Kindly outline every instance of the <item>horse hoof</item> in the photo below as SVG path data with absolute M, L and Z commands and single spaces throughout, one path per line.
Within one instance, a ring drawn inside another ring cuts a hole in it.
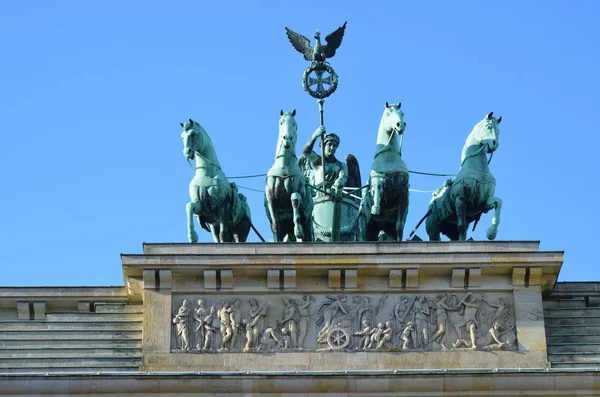
M 489 228 L 488 229 L 486 235 L 489 240 L 493 240 L 496 238 L 497 234 L 497 228 L 494 228 L 493 226 Z
M 188 233 L 188 241 L 191 243 L 197 243 L 198 239 L 198 236 L 196 232 L 194 231 L 190 231 L 192 232 Z

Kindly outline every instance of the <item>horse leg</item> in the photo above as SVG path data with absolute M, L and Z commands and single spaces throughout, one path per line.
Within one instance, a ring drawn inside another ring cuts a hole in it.
M 426 231 L 428 235 L 429 241 L 440 241 L 440 227 L 439 223 L 438 218 L 435 213 L 433 204 L 429 205 L 428 213 L 426 216 L 425 223 Z
M 498 226 L 500 222 L 500 217 L 502 202 L 500 198 L 491 196 L 493 197 L 488 197 L 486 202 L 486 206 L 487 210 L 485 212 L 489 211 L 490 209 L 494 208 L 495 212 L 492 221 L 492 225 L 488 229 L 486 235 L 489 240 L 493 240 L 496 238 Z
M 455 204 L 457 219 L 457 223 L 458 241 L 464 241 L 466 240 L 468 225 L 466 220 L 466 216 L 467 208 L 465 197 L 458 195 L 455 200 Z
M 373 203 L 371 209 L 371 214 L 374 215 L 379 215 L 381 210 L 381 201 L 382 199 L 381 194 L 382 194 L 381 190 L 382 190 L 380 185 L 382 182 L 378 180 L 379 181 L 375 182 L 371 179 L 371 184 L 377 183 L 374 188 L 370 187 L 373 189 L 371 193 L 372 195 L 372 199 Z
M 298 192 L 294 192 L 291 196 L 291 200 L 293 212 L 294 230 L 294 234 L 297 239 L 301 241 L 305 241 L 304 231 L 302 226 L 301 219 L 301 215 L 300 208 L 301 210 L 302 200 L 301 196 Z
M 237 243 L 241 242 L 240 241 L 240 238 L 238 230 L 237 231 L 236 227 L 232 227 L 232 233 L 233 241 Z
M 367 241 L 366 237 L 367 235 L 367 218 L 364 212 L 365 210 L 365 206 L 361 204 L 360 212 L 358 216 L 358 226 L 357 241 L 361 242 L 362 241 Z
M 401 191 L 399 196 L 398 205 L 397 219 L 395 227 L 396 227 L 396 241 L 403 241 L 403 231 L 407 217 L 409 201 L 409 196 L 408 189 L 405 191 Z
M 269 213 L 271 224 L 271 228 L 275 242 L 281 242 L 282 240 L 280 233 L 280 224 L 276 213 L 274 201 L 275 201 L 275 194 L 276 190 L 279 186 L 278 182 L 279 178 L 275 177 L 267 177 L 267 183 L 266 192 L 267 210 Z
M 312 196 L 312 192 L 308 186 L 304 185 L 305 186 L 300 186 L 300 190 L 302 193 L 302 203 L 301 212 L 302 222 L 304 234 L 305 239 L 303 241 L 313 242 L 314 238 L 313 220 L 312 213 L 314 205 Z
M 213 241 L 217 243 L 220 242 L 220 236 L 219 238 L 220 232 L 220 226 L 217 224 L 211 224 L 210 226 L 212 237 L 213 235 Z
M 198 236 L 194 228 L 194 217 L 195 213 L 199 213 L 200 207 L 199 202 L 189 202 L 186 204 L 187 222 L 188 236 L 188 240 L 190 243 L 194 243 L 198 242 Z
M 191 243 L 196 243 L 198 240 L 198 236 L 194 228 L 194 215 L 200 215 L 201 211 L 199 187 L 195 185 L 193 179 L 189 186 L 190 202 L 186 204 L 187 223 L 188 235 L 188 241 Z
M 222 243 L 226 242 L 230 242 L 229 230 L 229 226 L 231 222 L 231 204 L 227 202 L 222 202 L 218 210 L 218 215 L 220 226 L 219 237 L 219 241 Z
M 290 230 L 288 237 L 288 241 L 305 241 L 305 234 L 302 225 L 301 211 L 303 203 L 303 197 L 299 191 L 301 187 L 297 178 L 290 176 L 284 180 L 284 188 L 287 196 L 289 194 L 292 207 L 293 231 L 293 239 Z

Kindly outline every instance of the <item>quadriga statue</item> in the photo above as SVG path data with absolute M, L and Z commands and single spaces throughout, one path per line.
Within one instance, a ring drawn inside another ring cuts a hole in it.
M 482 213 L 487 213 L 491 208 L 495 210 L 491 225 L 487 231 L 487 237 L 491 240 L 495 239 L 500 219 L 500 214 L 502 202 L 499 198 L 494 196 L 496 182 L 488 167 L 489 162 L 486 153 L 492 155 L 499 146 L 499 125 L 502 118 L 495 118 L 492 111 L 484 119 L 477 123 L 467 138 L 462 151 L 461 164 L 459 172 L 455 178 L 447 181 L 443 186 L 434 192 L 427 215 L 426 228 L 430 240 L 440 240 L 440 232 L 452 240 L 466 240 L 467 230 L 472 221 L 478 222 Z
M 359 240 L 366 241 L 384 240 L 388 235 L 401 242 L 408 210 L 409 194 L 409 176 L 407 167 L 401 157 L 401 137 L 405 130 L 404 114 L 401 108 L 401 103 L 391 105 L 386 102 L 377 135 L 376 150 L 370 172 L 367 189 L 363 190 L 359 221 Z
M 202 228 L 212 233 L 215 242 L 245 242 L 251 227 L 251 214 L 245 196 L 237 192 L 237 185 L 229 182 L 221 167 L 211 140 L 209 136 L 201 125 L 191 119 L 185 123 L 179 123 L 183 129 L 181 136 L 184 146 L 183 153 L 188 161 L 195 160 L 195 174 L 189 185 L 189 190 L 191 201 L 186 205 L 188 234 L 188 241 L 194 243 L 198 241 L 198 235 L 194 229 L 193 218 L 196 214 L 199 223 Z
M 300 166 L 296 154 L 297 132 L 297 123 L 295 119 L 296 111 L 288 112 L 280 110 L 279 132 L 274 163 L 267 175 L 265 194 L 265 207 L 274 237 L 274 241 L 282 243 L 287 237 L 287 241 L 313 241 L 312 222 L 313 199 L 306 182 L 306 178 Z

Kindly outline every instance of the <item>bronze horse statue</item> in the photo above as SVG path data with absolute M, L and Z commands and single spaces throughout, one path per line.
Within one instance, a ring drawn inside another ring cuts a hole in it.
M 367 189 L 363 190 L 359 221 L 359 239 L 363 241 L 370 241 L 385 240 L 389 236 L 398 241 L 402 240 L 405 223 L 408 211 L 409 195 L 409 179 L 408 170 L 401 156 L 401 139 L 405 130 L 404 114 L 401 108 L 401 103 L 391 105 L 386 102 L 384 112 L 381 119 L 377 135 L 376 150 L 371 168 Z
M 434 241 L 440 239 L 440 232 L 452 240 L 466 240 L 468 225 L 475 220 L 475 226 L 483 213 L 487 213 L 491 209 L 495 210 L 491 225 L 487 231 L 487 238 L 491 240 L 495 239 L 499 223 L 502 203 L 501 199 L 494 196 L 496 181 L 489 169 L 486 152 L 491 156 L 499 148 L 499 127 L 502 117 L 496 119 L 491 111 L 484 119 L 477 123 L 467 138 L 462 151 L 460 171 L 453 180 L 449 180 L 440 188 L 434 191 L 427 215 L 426 229 L 430 240 Z
M 189 190 L 191 201 L 186 205 L 188 234 L 188 241 L 194 243 L 198 241 L 198 236 L 194 228 L 193 219 L 194 215 L 198 216 L 198 221 L 202 228 L 212 233 L 215 242 L 245 242 L 252 224 L 250 210 L 245 196 L 238 192 L 235 183 L 229 183 L 221 167 L 211 140 L 202 126 L 190 118 L 187 123 L 179 123 L 183 129 L 181 136 L 184 144 L 183 154 L 189 162 L 195 159 L 195 174 L 189 185 Z
M 267 174 L 265 193 L 265 209 L 270 222 L 275 242 L 290 241 L 313 241 L 313 230 L 312 221 L 313 199 L 306 182 L 306 178 L 296 156 L 297 128 L 297 123 L 295 119 L 296 111 L 288 112 L 281 110 L 279 124 L 279 136 L 276 149 L 275 162 Z

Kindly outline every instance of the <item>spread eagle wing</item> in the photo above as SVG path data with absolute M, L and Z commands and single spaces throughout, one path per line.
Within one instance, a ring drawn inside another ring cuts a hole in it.
M 361 178 L 359 165 L 357 160 L 355 156 L 349 153 L 345 158 L 346 163 L 348 171 L 347 180 L 345 186 L 350 187 L 361 188 Z
M 335 54 L 337 49 L 341 44 L 344 34 L 347 22 L 344 23 L 344 24 L 333 32 L 331 34 L 327 35 L 325 39 L 327 43 L 324 47 L 324 53 L 327 58 L 332 58 Z
M 292 45 L 296 50 L 304 55 L 305 60 L 309 61 L 313 61 L 313 50 L 310 44 L 310 40 L 306 37 L 291 30 L 285 27 L 287 37 Z

